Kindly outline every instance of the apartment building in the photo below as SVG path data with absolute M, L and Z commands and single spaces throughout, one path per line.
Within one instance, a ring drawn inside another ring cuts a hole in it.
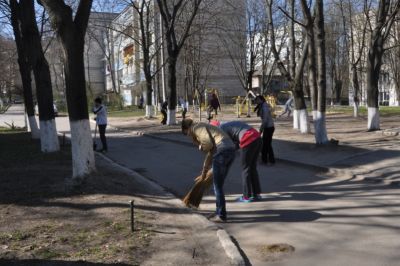
M 238 5 L 244 1 L 235 1 L 234 5 L 229 5 L 227 0 L 212 1 L 203 1 L 204 5 L 193 23 L 193 34 L 187 39 L 185 47 L 181 51 L 177 66 L 177 91 L 178 97 L 188 95 L 190 101 L 196 96 L 196 90 L 216 89 L 221 97 L 225 100 L 230 101 L 232 97 L 245 94 L 232 61 L 233 59 L 245 56 L 245 50 L 241 50 L 242 46 L 228 41 L 229 51 L 227 49 L 227 39 L 238 34 L 242 34 L 246 31 L 237 32 L 232 25 L 239 23 L 239 27 L 245 27 L 242 12 L 243 6 Z M 117 91 L 123 98 L 126 105 L 135 105 L 141 96 L 146 97 L 145 90 L 143 67 L 143 57 L 139 41 L 140 35 L 138 28 L 139 23 L 137 15 L 132 6 L 128 6 L 111 22 L 110 39 L 112 48 L 109 55 L 112 60 L 106 65 L 106 91 Z M 153 51 L 153 71 L 157 72 L 153 84 L 154 91 L 153 98 L 154 103 L 164 101 L 168 95 L 167 83 L 168 73 L 166 63 L 168 59 L 166 44 L 162 42 L 163 30 L 161 18 L 156 6 L 153 2 L 154 13 L 151 23 L 153 35 L 152 39 L 154 43 Z M 198 83 L 193 85 L 193 68 L 195 64 L 202 69 L 197 69 Z M 195 50 L 198 57 L 189 52 Z M 197 86 L 202 88 L 193 88 Z

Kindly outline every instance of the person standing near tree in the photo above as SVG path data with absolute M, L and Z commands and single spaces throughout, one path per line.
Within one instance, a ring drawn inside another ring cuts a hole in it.
M 179 100 L 179 104 L 181 105 L 182 111 L 182 119 L 185 119 L 186 118 L 187 108 L 188 110 L 187 105 L 187 104 L 183 97 L 180 97 Z
M 182 122 L 182 133 L 185 135 L 190 136 L 195 144 L 198 145 L 199 149 L 207 154 L 203 165 L 202 174 L 202 179 L 205 179 L 208 171 L 212 166 L 214 190 L 216 198 L 216 215 L 210 218 L 211 221 L 221 223 L 227 221 L 227 215 L 224 191 L 223 190 L 224 182 L 235 156 L 235 148 L 234 144 L 227 134 L 223 132 L 220 128 L 204 123 L 195 123 L 190 119 L 184 119 Z
M 272 140 L 275 129 L 270 107 L 263 96 L 259 95 L 255 98 L 255 102 L 257 105 L 254 110 L 261 119 L 260 133 L 262 133 L 262 148 L 261 152 L 262 156 L 262 162 L 266 164 L 268 163 L 275 164 L 275 160 L 274 153 L 272 146 Z
M 168 103 L 169 102 L 165 101 L 161 104 L 161 108 L 162 118 L 161 124 L 165 125 L 167 120 L 167 113 Z
M 102 103 L 102 99 L 98 97 L 98 98 L 95 99 L 95 106 L 93 109 L 93 113 L 96 114 L 96 118 L 95 118 L 97 126 L 98 126 L 99 130 L 100 139 L 102 143 L 102 148 L 99 152 L 107 152 L 108 150 L 107 142 L 105 134 L 106 133 L 107 121 L 107 112 L 106 108 Z

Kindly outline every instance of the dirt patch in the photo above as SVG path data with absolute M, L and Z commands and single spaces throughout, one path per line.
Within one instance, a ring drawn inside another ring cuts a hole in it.
M 258 252 L 260 253 L 264 260 L 270 261 L 274 261 L 283 259 L 289 256 L 293 253 L 295 252 L 295 248 L 292 246 L 288 244 L 283 243 L 280 243 L 276 244 L 264 245 L 257 248 Z
M 89 177 L 81 187 L 72 189 L 66 185 L 71 175 L 70 147 L 63 147 L 59 153 L 43 154 L 39 151 L 39 143 L 30 140 L 29 134 L 3 131 L 0 135 L 0 184 L 0 265 L 19 265 L 25 261 L 29 265 L 43 265 L 55 263 L 62 265 L 68 265 L 74 261 L 79 261 L 80 265 L 92 263 L 119 263 L 129 265 L 138 265 L 155 250 L 152 241 L 156 227 L 153 221 L 157 220 L 159 214 L 150 208 L 135 209 L 135 231 L 131 232 L 129 200 L 133 200 L 141 206 L 146 206 L 145 196 L 151 194 L 139 186 L 131 177 L 109 167 L 105 161 L 96 157 L 97 172 Z

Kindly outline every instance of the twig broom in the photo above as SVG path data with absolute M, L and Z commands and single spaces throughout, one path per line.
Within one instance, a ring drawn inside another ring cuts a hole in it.
M 205 178 L 203 180 L 201 175 L 199 176 L 195 179 L 195 183 L 191 189 L 186 195 L 183 200 L 184 204 L 188 207 L 193 207 L 198 208 L 202 200 L 205 191 L 212 185 L 213 181 L 213 177 L 212 170 L 209 170 L 207 173 Z

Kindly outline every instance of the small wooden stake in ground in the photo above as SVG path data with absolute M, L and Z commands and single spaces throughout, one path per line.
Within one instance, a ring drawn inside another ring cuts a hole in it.
M 132 200 L 130 201 L 131 217 L 131 231 L 134 232 L 134 200 Z

